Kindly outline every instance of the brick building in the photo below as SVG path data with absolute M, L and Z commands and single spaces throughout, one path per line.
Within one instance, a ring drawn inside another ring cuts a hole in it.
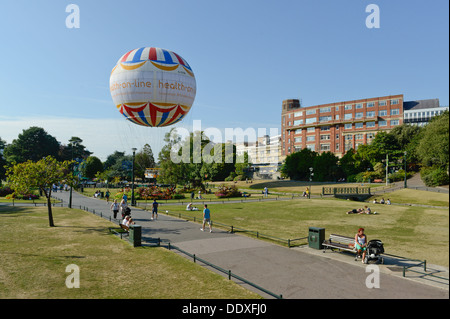
M 329 151 L 341 157 L 351 148 L 355 149 L 362 144 L 369 144 L 377 133 L 381 131 L 388 131 L 403 123 L 404 103 L 403 94 L 346 101 L 313 106 L 303 107 L 298 99 L 290 99 L 282 101 L 281 130 L 281 155 L 284 157 L 304 148 L 308 148 L 319 153 Z

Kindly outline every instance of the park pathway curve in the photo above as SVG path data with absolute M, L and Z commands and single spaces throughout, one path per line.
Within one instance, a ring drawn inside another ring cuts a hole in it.
M 182 249 L 224 269 L 228 269 L 239 276 L 284 298 L 293 299 L 356 298 L 373 299 L 418 299 L 449 299 L 448 284 L 433 284 L 433 280 L 415 280 L 401 277 L 398 271 L 391 271 L 397 266 L 387 261 L 384 265 L 380 265 L 380 288 L 367 288 L 366 283 L 369 274 L 366 270 L 366 265 L 354 260 L 351 256 L 339 253 L 329 252 L 325 253 L 308 247 L 298 248 L 288 248 L 256 239 L 214 228 L 212 233 L 200 230 L 200 224 L 176 218 L 160 213 L 157 220 L 151 220 L 151 212 L 133 207 L 131 214 L 136 223 L 142 226 L 142 237 L 144 242 L 154 242 L 158 237 L 163 244 L 168 242 Z M 73 191 L 73 208 L 87 208 L 108 219 L 111 217 L 110 205 L 106 201 L 84 196 Z M 68 202 L 70 192 L 57 192 L 53 196 L 62 200 L 65 207 Z M 256 292 L 267 298 L 273 298 L 250 286 L 240 283 L 247 288 Z M 170 210 L 170 206 L 161 205 L 160 211 Z M 448 269 L 444 268 L 441 272 L 448 277 Z

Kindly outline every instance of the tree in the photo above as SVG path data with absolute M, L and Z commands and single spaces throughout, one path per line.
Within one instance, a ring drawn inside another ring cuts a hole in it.
M 60 143 L 52 136 L 47 133 L 43 128 L 37 127 L 31 127 L 28 129 L 23 131 L 11 144 L 7 146 L 4 152 L 4 155 L 8 163 L 16 162 L 14 163 L 22 163 L 29 160 L 33 161 L 37 161 L 47 156 L 51 156 L 57 158 L 60 148 Z
M 6 165 L 6 161 L 3 156 L 4 149 L 6 146 L 6 142 L 0 138 L 0 185 L 1 187 L 1 182 L 5 177 L 6 170 L 4 166 Z
M 338 163 L 340 159 L 331 152 L 324 152 L 314 158 L 313 169 L 314 167 L 314 180 L 319 181 L 336 181 L 341 175 Z
M 417 148 L 417 154 L 423 165 L 431 167 L 431 166 L 435 166 L 447 169 L 449 164 L 449 112 L 446 111 L 435 118 L 425 126 L 423 134 Z
M 32 188 L 37 188 L 46 195 L 47 201 L 49 224 L 50 227 L 54 227 L 52 211 L 51 199 L 52 185 L 64 182 L 68 184 L 72 187 L 74 183 L 74 178 L 71 169 L 72 161 L 59 162 L 51 156 L 48 156 L 36 162 L 29 160 L 23 163 L 15 164 L 7 169 L 8 180 L 12 189 L 18 194 L 29 193 Z
M 83 159 L 85 159 L 93 153 L 89 151 L 88 151 L 84 145 L 82 145 L 83 140 L 81 138 L 77 137 L 71 137 L 67 146 L 63 145 L 61 145 L 60 150 L 60 158 L 63 160 L 68 160 L 77 159 L 80 161 Z
M 305 148 L 300 151 L 289 155 L 288 155 L 282 168 L 282 173 L 287 176 L 288 176 L 292 179 L 297 180 L 309 180 L 310 172 L 309 168 L 313 167 L 314 163 L 314 160 L 317 155 L 316 151 L 312 151 L 309 149 Z
M 155 161 L 152 150 L 149 144 L 145 144 L 142 150 L 135 154 L 135 173 L 137 177 L 142 179 L 143 181 L 145 177 L 145 172 L 146 168 L 154 168 L 156 164 Z
M 103 164 L 100 159 L 94 156 L 89 156 L 82 167 L 81 171 L 84 177 L 86 177 L 90 179 L 94 178 L 98 172 L 103 172 Z

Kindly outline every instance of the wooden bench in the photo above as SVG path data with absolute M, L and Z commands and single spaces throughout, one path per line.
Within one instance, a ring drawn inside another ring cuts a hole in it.
M 120 228 L 116 228 L 110 227 L 109 230 L 111 232 L 113 232 L 119 235 L 120 235 L 121 240 L 124 234 L 129 234 L 129 227 L 125 225 L 121 224 L 119 224 Z
M 355 246 L 355 239 L 351 237 L 344 236 L 335 234 L 331 234 L 329 239 L 328 240 L 324 240 L 322 244 L 323 245 L 325 249 L 322 251 L 325 253 L 327 248 L 328 249 L 337 249 L 341 251 L 347 251 L 352 252 L 356 254 L 355 259 L 356 261 L 357 259 L 357 250 Z

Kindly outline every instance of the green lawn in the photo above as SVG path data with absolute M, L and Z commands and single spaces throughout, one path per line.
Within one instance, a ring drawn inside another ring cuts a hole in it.
M 295 199 L 297 200 L 249 203 L 223 204 L 209 204 L 213 221 L 258 232 L 283 239 L 293 239 L 307 236 L 309 227 L 321 227 L 325 228 L 327 236 L 332 233 L 350 236 L 354 236 L 359 227 L 364 227 L 369 239 L 381 239 L 384 243 L 386 253 L 397 255 L 413 259 L 426 259 L 429 263 L 449 266 L 449 213 L 448 208 L 436 208 L 402 205 L 372 205 L 367 203 L 333 199 Z M 164 206 L 164 210 L 194 216 L 201 220 L 202 212 L 202 205 L 197 205 L 199 211 L 187 212 L 184 206 Z M 346 214 L 346 212 L 354 208 L 362 207 L 365 205 L 371 207 L 372 211 L 376 211 L 377 215 L 364 215 Z
M 53 208 L 54 218 L 57 227 L 48 227 L 47 208 L 13 207 L 0 206 L 1 239 L 0 244 L 0 298 L 36 298 L 40 299 L 59 298 L 166 298 L 174 299 L 183 298 L 214 298 L 235 299 L 261 298 L 256 294 L 252 293 L 231 281 L 200 266 L 164 248 L 140 247 L 134 248 L 128 243 L 109 233 L 108 228 L 114 225 L 99 217 L 77 209 Z M 69 274 L 65 272 L 68 264 L 76 264 L 80 270 L 80 288 L 68 289 L 65 284 L 66 278 Z

